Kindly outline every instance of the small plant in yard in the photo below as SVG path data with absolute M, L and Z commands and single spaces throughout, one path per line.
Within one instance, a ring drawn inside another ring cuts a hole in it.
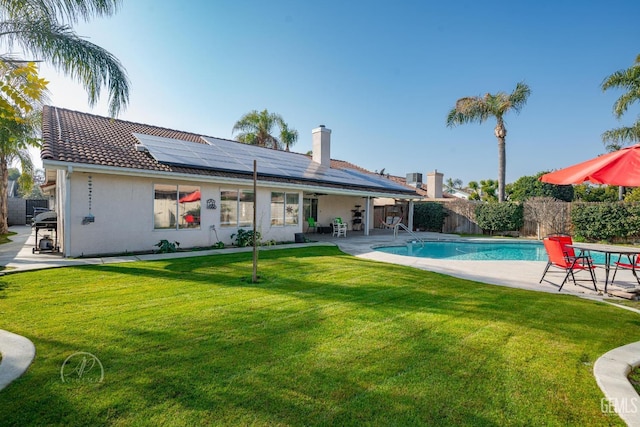
M 224 242 L 220 241 L 219 241 L 212 245 L 213 250 L 214 249 L 223 249 L 225 246 Z
M 239 229 L 237 233 L 230 234 L 231 239 L 235 238 L 236 246 L 241 247 L 253 246 L 254 238 L 260 245 L 261 233 L 259 232 L 255 232 L 255 238 L 252 230 Z
M 176 241 L 174 242 L 170 242 L 166 239 L 162 239 L 160 242 L 155 245 L 159 248 L 157 251 L 159 253 L 172 253 L 177 252 L 180 243 Z

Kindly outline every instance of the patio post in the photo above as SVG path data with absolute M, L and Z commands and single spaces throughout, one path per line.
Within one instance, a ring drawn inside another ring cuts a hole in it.
M 407 225 L 410 231 L 414 229 L 413 225 L 414 213 L 414 201 L 410 199 L 408 209 L 408 223 Z
M 369 235 L 370 212 L 371 197 L 367 196 L 365 203 L 364 216 L 364 235 L 367 236 Z

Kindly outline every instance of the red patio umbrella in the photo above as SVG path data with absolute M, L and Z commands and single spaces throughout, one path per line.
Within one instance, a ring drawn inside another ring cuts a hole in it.
M 628 187 L 640 187 L 640 144 L 631 146 L 626 147 L 614 152 L 608 153 L 587 161 L 559 170 L 542 175 L 539 179 L 543 182 L 562 185 L 575 184 L 579 184 L 588 181 L 594 184 L 604 184 Z
M 197 191 L 192 192 L 181 198 L 179 200 L 180 203 L 198 201 L 201 199 L 201 195 L 200 190 L 195 190 Z

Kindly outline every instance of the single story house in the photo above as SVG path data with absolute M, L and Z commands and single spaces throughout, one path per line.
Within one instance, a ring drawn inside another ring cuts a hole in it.
M 43 112 L 42 147 L 41 156 L 47 179 L 42 189 L 51 197 L 51 205 L 57 213 L 56 235 L 61 252 L 67 257 L 145 251 L 151 250 L 162 240 L 180 243 L 180 247 L 209 247 L 218 242 L 232 244 L 239 229 L 252 229 L 255 203 L 257 228 L 263 240 L 294 241 L 295 234 L 307 231 L 307 218 L 312 217 L 320 224 L 328 226 L 334 217 L 340 217 L 366 234 L 374 227 L 373 200 L 383 198 L 408 201 L 420 198 L 414 189 L 356 167 L 350 168 L 346 162 L 332 162 L 330 157 L 331 131 L 323 126 L 312 130 L 313 156 L 252 146 L 229 140 L 105 117 L 45 105 Z M 256 189 L 254 193 L 254 160 L 257 167 Z

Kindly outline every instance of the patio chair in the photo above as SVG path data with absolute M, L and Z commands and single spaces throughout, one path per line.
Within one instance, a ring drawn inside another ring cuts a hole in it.
M 307 232 L 311 232 L 309 231 L 313 228 L 315 233 L 316 231 L 317 233 L 317 223 L 316 223 L 314 218 L 312 217 L 307 218 L 308 226 Z
M 334 237 L 338 237 L 342 236 L 346 238 L 347 226 L 347 224 L 343 222 L 341 218 L 340 217 L 336 217 L 333 222 L 333 235 Z
M 590 275 L 590 280 L 593 284 L 595 290 L 597 291 L 595 274 L 594 271 L 595 267 L 592 262 L 589 256 L 571 257 L 564 249 L 563 244 L 560 240 L 547 237 L 544 240 L 544 246 L 548 256 L 548 262 L 542 277 L 539 282 L 541 284 L 551 267 L 562 270 L 565 274 L 564 278 L 558 289 L 559 292 L 570 277 L 577 286 L 577 280 L 574 273 L 581 271 L 588 271 Z M 550 283 L 554 283 L 547 280 Z
M 616 274 L 618 269 L 622 269 L 631 270 L 631 271 L 640 286 L 640 278 L 638 277 L 637 270 L 640 269 L 640 256 L 636 256 L 634 262 L 631 261 L 631 257 L 629 257 L 629 263 L 620 262 L 622 256 L 621 254 L 616 263 L 615 261 L 616 266 L 610 283 L 613 284 L 615 279 Z

